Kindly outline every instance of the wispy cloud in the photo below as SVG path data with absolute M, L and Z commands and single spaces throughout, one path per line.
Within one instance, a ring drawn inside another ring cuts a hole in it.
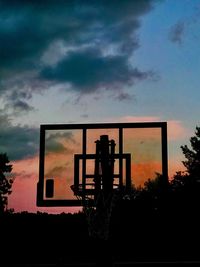
M 172 42 L 177 43 L 180 45 L 181 44 L 182 44 L 185 32 L 185 23 L 184 21 L 180 21 L 178 22 L 174 25 L 173 26 L 170 30 L 169 34 L 169 38 Z
M 168 123 L 168 136 L 169 140 L 173 141 L 174 140 L 180 140 L 186 138 L 188 138 L 190 134 L 188 129 L 184 127 L 181 121 L 175 120 L 169 120 Z
M 167 120 L 168 138 L 171 141 L 178 140 L 186 138 L 188 138 L 191 134 L 187 128 L 185 128 L 182 122 L 183 121 L 175 120 Z M 164 119 L 158 116 L 123 116 L 125 117 L 113 118 L 109 119 L 109 121 L 116 122 L 156 122 L 160 122 L 165 121 Z
M 73 144 L 77 142 L 74 140 L 72 132 L 66 131 L 68 132 L 58 133 L 60 132 L 54 133 L 52 133 L 46 138 L 45 143 L 46 143 L 45 152 L 46 154 L 53 153 L 62 153 L 66 154 L 74 152 L 73 151 L 68 144 L 66 147 L 66 141 L 69 145 L 69 143 L 72 143 Z
M 171 27 L 169 30 L 169 34 L 168 36 L 170 41 L 176 44 L 180 45 L 184 44 L 183 43 L 189 36 L 196 39 L 197 38 L 199 38 L 199 31 L 197 30 L 199 26 L 200 5 L 199 7 L 199 5 L 195 7 L 193 14 L 190 15 L 182 18 L 180 19 L 173 25 Z

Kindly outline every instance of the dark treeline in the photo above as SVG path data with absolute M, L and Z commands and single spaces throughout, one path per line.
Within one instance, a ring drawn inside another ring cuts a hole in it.
M 181 147 L 186 160 L 183 163 L 186 168 L 186 172 L 177 172 L 168 184 L 163 184 L 163 177 L 158 174 L 155 180 L 148 180 L 142 188 L 132 188 L 130 195 L 119 194 L 112 211 L 110 226 L 110 232 L 109 239 L 105 241 L 98 238 L 93 238 L 89 236 L 87 219 L 85 213 L 81 212 L 74 214 L 66 214 L 64 213 L 56 215 L 41 213 L 36 214 L 25 212 L 19 213 L 5 212 L 1 214 L 0 219 L 1 239 L 0 262 L 15 263 L 43 263 L 82 262 L 91 262 L 96 261 L 107 254 L 115 261 L 200 261 L 199 247 L 200 233 L 200 130 L 197 126 L 195 136 L 190 139 L 191 147 L 185 146 Z
M 105 255 L 105 252 L 116 261 L 193 261 L 200 260 L 198 243 L 200 239 L 200 231 L 199 227 L 200 223 L 199 213 L 200 209 L 200 203 L 192 191 L 189 194 L 185 192 L 176 192 L 172 190 L 165 195 L 165 199 L 160 199 L 163 197 L 151 194 L 147 191 L 142 193 L 135 198 L 119 200 L 113 211 L 110 224 L 110 238 L 106 241 L 90 237 L 88 233 L 88 224 L 84 213 L 72 214 L 61 214 L 55 215 L 43 213 L 37 213 L 37 214 L 25 212 L 19 213 L 5 213 L 0 217 L 1 240 L 1 262 L 12 263 L 47 263 L 70 262 L 93 262 Z

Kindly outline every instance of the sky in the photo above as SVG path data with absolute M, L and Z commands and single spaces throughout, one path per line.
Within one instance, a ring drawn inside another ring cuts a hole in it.
M 195 127 L 200 124 L 200 113 L 199 106 L 200 92 L 199 88 L 200 66 L 200 0 L 140 0 L 108 1 L 102 0 L 40 1 L 8 0 L 0 2 L 0 153 L 6 152 L 13 166 L 14 181 L 8 207 L 17 211 L 46 211 L 51 212 L 70 211 L 70 208 L 36 208 L 36 186 L 39 170 L 39 132 L 40 124 L 51 123 L 78 123 L 166 121 L 168 125 L 168 153 L 170 178 L 177 171 L 183 169 L 182 163 L 183 157 L 180 145 L 189 144 L 189 138 L 194 135 Z

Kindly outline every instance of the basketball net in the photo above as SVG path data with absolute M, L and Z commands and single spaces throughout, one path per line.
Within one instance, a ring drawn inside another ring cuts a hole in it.
M 106 240 L 110 239 L 109 238 L 110 231 L 110 222 L 113 208 L 114 208 L 119 198 L 119 192 L 116 190 L 111 193 L 107 199 L 105 199 L 102 192 L 100 192 L 96 201 L 96 203 L 94 203 L 94 206 L 90 205 L 91 202 L 87 200 L 87 199 L 83 201 L 83 211 L 86 216 L 86 217 L 88 224 L 88 229 L 90 237 L 95 238 Z

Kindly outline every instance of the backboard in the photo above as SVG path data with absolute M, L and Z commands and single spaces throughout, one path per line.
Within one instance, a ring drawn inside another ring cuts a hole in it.
M 97 156 L 98 145 L 105 138 L 113 148 L 112 156 L 113 176 L 113 189 L 122 188 L 126 190 L 130 190 L 131 186 L 141 186 L 149 179 L 154 179 L 157 173 L 161 173 L 164 179 L 168 179 L 167 148 L 167 122 L 140 122 L 136 123 L 112 123 L 90 124 L 48 124 L 40 126 L 40 150 L 39 173 L 39 179 L 37 189 L 37 206 L 82 206 L 81 194 L 88 195 L 92 200 L 94 197 L 95 177 L 97 168 L 97 162 L 102 161 L 102 151 L 98 152 L 100 156 Z

